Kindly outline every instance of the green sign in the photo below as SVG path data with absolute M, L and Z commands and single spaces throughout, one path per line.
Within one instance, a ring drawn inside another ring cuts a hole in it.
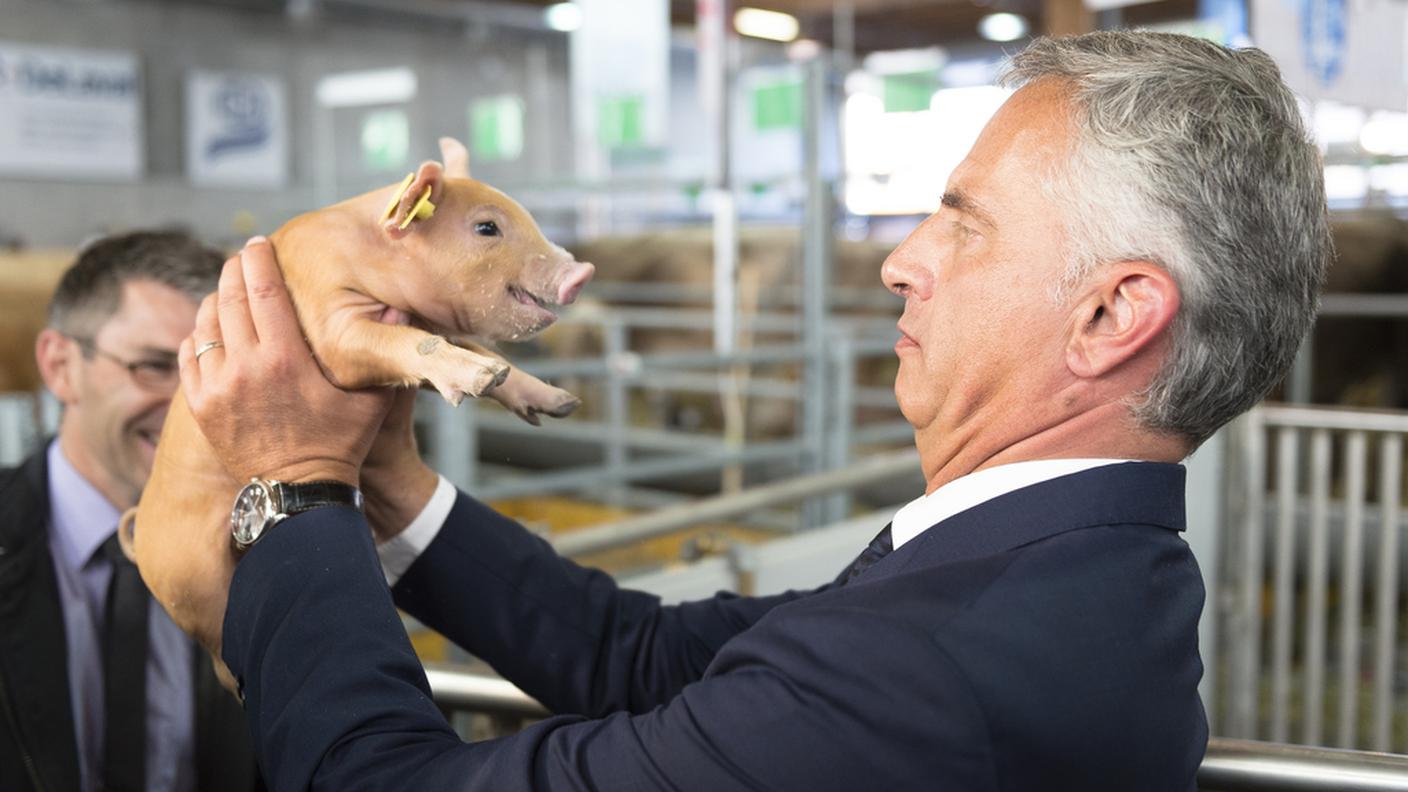
M 882 76 L 884 111 L 888 113 L 924 111 L 929 109 L 932 97 L 939 87 L 939 81 L 934 71 L 924 71 L 915 73 L 887 75 Z
M 523 103 L 514 95 L 502 95 L 475 100 L 470 103 L 468 111 L 470 132 L 469 137 L 472 154 L 476 161 L 496 161 L 517 160 L 522 153 L 524 144 Z
M 372 171 L 399 170 L 405 167 L 409 149 L 409 123 L 405 112 L 396 108 L 369 112 L 363 119 L 360 139 L 363 163 L 367 169 Z
M 603 146 L 610 149 L 637 148 L 644 144 L 644 97 L 637 95 L 614 97 L 604 97 L 599 100 L 598 109 L 598 142 Z
M 765 131 L 781 129 L 797 129 L 802 125 L 803 104 L 802 83 L 796 80 L 775 82 L 761 85 L 754 89 L 752 96 L 754 130 Z

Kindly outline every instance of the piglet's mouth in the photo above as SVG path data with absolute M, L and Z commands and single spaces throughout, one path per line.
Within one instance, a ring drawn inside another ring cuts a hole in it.
M 557 317 L 552 308 L 557 305 L 520 287 L 513 285 L 508 285 L 508 293 L 518 302 L 533 309 L 537 314 L 542 327 L 555 321 Z
M 532 293 L 518 286 L 508 285 L 508 292 L 518 301 L 526 305 L 533 305 L 546 310 L 554 304 L 547 300 Z

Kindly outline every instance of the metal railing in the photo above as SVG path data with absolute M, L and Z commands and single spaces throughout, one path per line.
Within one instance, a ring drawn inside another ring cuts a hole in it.
M 1209 792 L 1408 792 L 1408 756 L 1298 746 L 1242 740 L 1212 738 L 1198 773 L 1199 789 Z M 499 677 L 468 672 L 443 665 L 426 667 L 434 698 L 443 708 L 515 716 L 527 719 L 546 717 L 549 713 L 540 703 Z
M 1408 756 L 1241 740 L 1212 738 L 1198 774 L 1199 789 L 1213 792 L 1408 792 Z
M 1238 462 L 1232 466 L 1245 479 L 1231 489 L 1241 495 L 1238 518 L 1228 522 L 1229 590 L 1234 599 L 1225 626 L 1228 665 L 1225 725 L 1219 732 L 1231 736 L 1317 744 L 1330 739 L 1340 748 L 1406 749 L 1401 731 L 1395 736 L 1395 714 L 1403 715 L 1395 677 L 1400 646 L 1402 534 L 1407 526 L 1402 501 L 1404 437 L 1408 434 L 1408 414 L 1263 405 L 1247 414 L 1235 434 Z M 1366 635 L 1372 642 L 1365 664 Z
M 726 518 L 769 506 L 823 494 L 834 494 L 881 481 L 886 481 L 918 471 L 918 451 L 909 450 L 872 457 L 845 468 L 804 475 L 748 489 L 735 494 L 724 495 L 659 510 L 628 520 L 573 532 L 554 541 L 555 548 L 564 555 L 581 555 L 630 544 L 686 528 L 697 523 Z
M 865 358 L 893 356 L 893 338 L 876 335 L 881 328 L 893 331 L 892 319 L 836 318 L 825 328 L 827 343 L 769 343 L 722 353 L 708 349 L 644 352 L 629 349 L 630 332 L 639 329 L 706 330 L 713 317 L 706 311 L 637 309 L 587 309 L 565 313 L 562 324 L 586 326 L 600 333 L 604 355 L 594 358 L 513 360 L 520 369 L 543 379 L 572 377 L 599 382 L 597 420 L 570 419 L 534 427 L 490 410 L 480 411 L 469 401 L 457 409 L 436 408 L 421 412 L 430 438 L 428 449 L 432 464 L 457 485 L 487 500 L 572 492 L 610 493 L 644 481 L 762 463 L 778 465 L 780 470 L 822 471 L 846 467 L 856 446 L 908 442 L 913 428 L 899 416 L 891 388 L 866 387 L 858 381 L 857 366 Z M 798 406 L 798 431 L 788 438 L 748 442 L 727 435 L 634 426 L 630 413 L 631 390 L 670 391 L 790 400 Z M 476 462 L 481 428 L 539 443 L 561 439 L 600 445 L 600 461 L 547 471 L 485 477 Z M 802 317 L 764 312 L 739 319 L 755 331 L 806 338 Z M 820 499 L 804 524 L 814 525 L 838 519 L 849 510 L 848 494 L 843 493 Z M 806 377 L 734 377 L 741 367 L 800 364 Z M 859 409 L 892 410 L 896 417 L 855 426 Z

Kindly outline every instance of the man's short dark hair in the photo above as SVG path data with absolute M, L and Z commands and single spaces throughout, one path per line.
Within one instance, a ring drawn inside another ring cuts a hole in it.
M 89 336 L 120 309 L 124 284 L 133 281 L 153 281 L 180 291 L 197 303 L 216 288 L 225 256 L 185 233 L 172 231 L 139 231 L 102 238 L 86 247 L 72 266 L 64 273 L 49 305 L 48 326 L 71 336 Z

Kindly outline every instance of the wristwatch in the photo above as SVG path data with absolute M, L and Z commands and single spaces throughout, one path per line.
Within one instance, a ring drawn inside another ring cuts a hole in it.
M 338 481 L 317 481 L 293 484 L 254 477 L 238 494 L 231 512 L 230 520 L 233 543 L 238 550 L 245 550 L 255 543 L 271 528 L 292 515 L 320 507 L 341 505 L 363 510 L 363 496 L 358 488 Z

